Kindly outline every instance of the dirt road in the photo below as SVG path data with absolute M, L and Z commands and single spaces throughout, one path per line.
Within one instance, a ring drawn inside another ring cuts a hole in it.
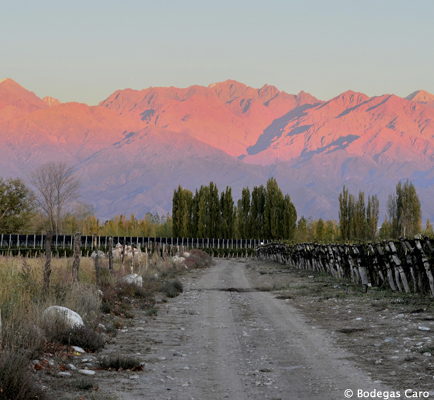
M 104 354 L 119 351 L 137 355 L 146 362 L 144 372 L 116 372 L 98 371 L 98 379 L 101 390 L 115 393 L 123 399 L 154 399 L 204 400 L 229 399 L 233 400 L 280 399 L 284 400 L 345 399 L 344 390 L 353 390 L 357 399 L 357 390 L 384 390 L 380 383 L 372 382 L 368 372 L 361 372 L 350 359 L 351 354 L 333 345 L 330 334 L 312 325 L 289 303 L 275 298 L 272 293 L 255 290 L 246 275 L 246 261 L 221 260 L 212 268 L 199 272 L 196 280 L 190 273 L 184 282 L 184 293 L 161 308 L 156 319 L 146 322 L 144 316 L 138 315 L 134 327 L 118 334 L 116 342 L 106 347 Z

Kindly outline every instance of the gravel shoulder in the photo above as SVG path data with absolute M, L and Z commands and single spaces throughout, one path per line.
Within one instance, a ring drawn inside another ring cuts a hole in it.
M 299 271 L 274 263 L 239 259 L 235 260 L 217 260 L 216 265 L 206 270 L 196 271 L 183 276 L 184 293 L 160 307 L 157 317 L 149 317 L 141 312 L 136 313 L 135 326 L 118 333 L 116 339 L 103 350 L 103 354 L 120 353 L 134 355 L 144 362 L 144 371 L 96 371 L 95 379 L 101 391 L 115 394 L 124 399 L 204 399 L 276 399 L 344 399 L 344 389 L 369 391 L 378 390 L 397 391 L 403 389 L 432 390 L 434 381 L 431 357 L 422 353 L 420 349 L 430 350 L 434 322 L 429 311 L 412 314 L 410 308 L 418 308 L 418 304 L 399 302 L 399 296 L 376 298 L 370 293 L 364 295 L 352 289 L 346 294 L 342 284 L 331 279 L 308 271 Z M 431 331 L 419 331 L 418 326 L 428 327 Z

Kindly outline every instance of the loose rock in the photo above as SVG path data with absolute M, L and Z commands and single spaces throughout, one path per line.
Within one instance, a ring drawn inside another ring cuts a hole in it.
M 42 315 L 45 320 L 52 320 L 54 324 L 60 319 L 64 321 L 67 326 L 71 328 L 75 326 L 84 326 L 83 320 L 79 314 L 65 307 L 59 306 L 51 306 L 43 311 Z
M 78 373 L 85 375 L 91 376 L 95 375 L 95 371 L 91 370 L 87 370 L 81 369 L 77 371 L 80 372 Z

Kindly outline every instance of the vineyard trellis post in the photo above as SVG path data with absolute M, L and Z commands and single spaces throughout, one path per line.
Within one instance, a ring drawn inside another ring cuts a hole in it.
M 139 274 L 141 274 L 141 248 L 139 243 L 137 250 L 138 248 L 138 266 Z
M 124 266 L 125 254 L 126 245 L 125 244 L 125 237 L 122 245 L 122 270 L 124 270 Z
M 135 249 L 133 243 L 131 246 L 132 255 L 131 264 L 131 274 L 135 273 L 134 272 L 134 261 Z
M 93 244 L 95 247 L 95 254 L 96 252 L 95 258 L 95 262 L 96 280 L 96 284 L 99 288 L 100 284 L 100 274 L 99 259 L 98 250 L 99 252 L 98 241 L 98 237 L 96 233 L 94 236 Z
M 46 260 L 44 270 L 43 292 L 47 293 L 49 289 L 51 270 L 51 255 L 52 235 L 52 231 L 50 230 L 48 231 L 47 232 L 45 244 L 46 258 Z
M 82 233 L 78 232 L 74 234 L 73 244 L 74 248 L 73 259 L 74 257 L 72 269 L 73 283 L 74 284 L 79 282 L 79 268 L 80 264 L 81 248 L 81 234 Z
M 113 239 L 111 236 L 109 239 L 109 255 L 108 253 L 109 261 L 109 270 L 110 274 L 113 274 Z

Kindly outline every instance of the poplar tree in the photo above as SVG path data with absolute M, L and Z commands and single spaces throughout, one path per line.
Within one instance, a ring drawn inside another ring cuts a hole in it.
M 237 229 L 239 238 L 250 238 L 250 191 L 248 187 L 242 189 L 242 193 L 241 198 L 238 202 L 237 211 Z
M 210 182 L 209 189 L 209 228 L 207 237 L 212 238 L 220 238 L 220 226 L 221 222 L 220 213 L 220 205 L 219 194 L 217 186 L 212 182 Z
M 398 182 L 396 186 L 396 193 L 389 195 L 388 208 L 389 220 L 391 224 L 391 237 L 396 238 L 403 236 L 412 237 L 422 231 L 422 218 L 420 202 L 414 185 L 407 179 L 405 183 Z
M 173 233 L 175 237 L 191 237 L 191 228 L 193 207 L 193 196 L 191 191 L 184 189 L 179 185 L 177 190 L 175 190 L 172 202 Z
M 221 217 L 221 237 L 225 239 L 229 239 L 234 237 L 234 202 L 232 196 L 232 192 L 231 188 L 227 185 L 225 192 L 221 193 L 220 201 Z
M 347 190 L 344 184 L 342 193 L 339 194 L 339 225 L 341 233 L 342 239 L 345 241 L 349 239 L 350 235 L 350 195 L 348 189 Z
M 264 185 L 258 187 L 254 187 L 251 198 L 250 215 L 250 223 L 251 237 L 257 239 L 264 238 L 264 232 L 263 228 L 264 222 L 265 198 L 266 198 Z
M 283 200 L 283 218 L 281 226 L 282 228 L 282 232 L 280 237 L 284 239 L 292 239 L 295 237 L 296 227 L 297 213 L 295 207 L 291 201 L 290 197 L 287 193 Z
M 278 186 L 276 179 L 273 177 L 267 181 L 266 190 L 266 197 L 264 215 L 264 234 L 266 238 L 272 239 L 276 239 L 282 237 L 282 232 L 279 225 L 282 219 L 283 197 L 282 193 Z
M 205 186 L 201 186 L 199 191 L 198 210 L 198 215 L 197 219 L 198 221 L 197 236 L 203 238 L 209 237 L 208 234 L 209 215 L 208 214 L 209 192 L 209 188 Z
M 434 235 L 433 227 L 432 226 L 429 219 L 427 219 L 426 223 L 426 227 L 424 233 L 424 235 L 428 236 L 432 238 Z
M 367 225 L 366 238 L 370 240 L 374 240 L 376 236 L 379 218 L 379 201 L 377 195 L 368 196 L 368 203 L 366 211 L 366 217 Z
M 325 226 L 324 222 L 322 218 L 319 218 L 319 219 L 316 224 L 315 240 L 318 242 L 322 242 L 324 240 L 325 234 Z
M 299 219 L 297 227 L 297 242 L 302 243 L 308 242 L 307 241 L 308 237 L 307 222 L 306 218 L 303 216 Z

